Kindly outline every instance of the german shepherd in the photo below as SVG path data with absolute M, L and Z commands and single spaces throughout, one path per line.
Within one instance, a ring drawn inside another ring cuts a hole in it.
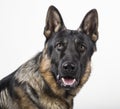
M 54 6 L 50 6 L 48 10 L 46 20 L 46 24 L 44 30 L 44 34 L 46 38 L 45 46 L 42 52 L 39 53 L 34 57 L 22 65 L 15 71 L 8 76 L 4 78 L 0 81 L 0 109 L 73 109 L 73 99 L 88 79 L 90 75 L 91 69 L 91 57 L 96 49 L 96 42 L 98 38 L 98 17 L 97 10 L 95 9 L 90 10 L 86 15 L 83 20 L 80 26 L 77 30 L 70 30 L 66 28 L 59 12 Z

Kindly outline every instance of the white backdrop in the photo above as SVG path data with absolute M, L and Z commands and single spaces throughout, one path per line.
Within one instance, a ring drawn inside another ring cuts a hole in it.
M 120 7 L 118 0 L 42 0 L 0 0 L 0 79 L 1 79 L 12 72 L 19 67 L 19 66 L 32 57 L 37 53 L 43 49 L 45 39 L 43 33 L 45 22 L 46 14 L 47 10 L 50 5 L 55 5 L 59 10 L 62 15 L 65 25 L 70 29 L 77 29 L 86 13 L 93 8 L 97 8 L 99 15 L 99 39 L 97 43 L 97 51 L 94 55 L 92 59 L 92 73 L 90 78 L 76 98 L 75 97 L 74 109 L 120 109 L 120 62 L 119 64 L 120 58 L 119 59 L 120 54 L 119 50 L 120 44 L 120 36 L 119 32 L 120 32 L 119 28 L 120 22 L 120 11 L 119 13 Z

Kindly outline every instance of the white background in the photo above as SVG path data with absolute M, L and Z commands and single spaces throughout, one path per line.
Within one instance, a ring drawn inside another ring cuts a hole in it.
M 63 18 L 65 25 L 70 29 L 77 29 L 86 13 L 93 8 L 97 8 L 99 15 L 99 39 L 97 43 L 97 52 L 93 55 L 92 62 L 92 73 L 89 80 L 75 99 L 74 104 L 74 109 L 120 109 L 120 57 L 119 59 L 120 53 L 120 14 L 120 4 L 118 0 L 42 0 L 0 0 L 0 79 L 1 79 L 12 72 L 19 67 L 19 66 L 32 57 L 37 53 L 43 49 L 44 45 L 45 38 L 43 34 L 43 31 L 45 24 L 46 13 L 49 6 L 54 4 L 58 8 Z

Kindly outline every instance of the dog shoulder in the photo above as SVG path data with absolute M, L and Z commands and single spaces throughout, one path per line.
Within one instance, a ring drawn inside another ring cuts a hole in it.
M 39 66 L 39 62 L 41 54 L 41 52 L 39 53 L 31 59 L 26 62 L 23 64 L 16 70 L 12 73 L 0 80 L 0 91 L 4 90 L 5 88 L 9 86 L 12 81 L 17 80 L 20 82 L 23 82 L 27 80 L 28 77 L 29 79 L 30 74 L 32 77 L 32 74 L 36 72 L 38 70 Z

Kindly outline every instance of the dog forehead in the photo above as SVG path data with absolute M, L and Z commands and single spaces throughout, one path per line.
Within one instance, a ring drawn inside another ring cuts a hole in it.
M 57 33 L 56 32 L 56 36 L 55 39 L 58 40 L 64 40 L 64 39 L 68 40 L 72 40 L 80 38 L 83 38 L 81 37 L 85 38 L 83 37 L 85 35 L 83 34 L 82 33 L 75 30 L 63 30 L 65 31 L 61 31 Z

